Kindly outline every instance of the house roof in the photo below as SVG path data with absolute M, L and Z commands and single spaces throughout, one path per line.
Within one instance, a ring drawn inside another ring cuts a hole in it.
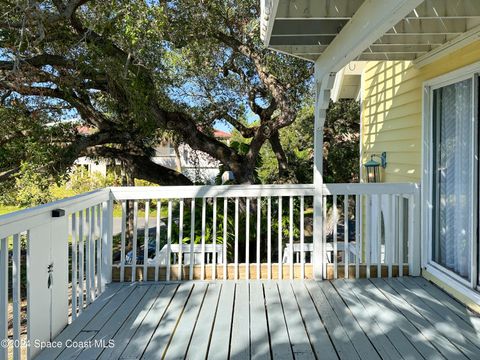
M 261 27 L 262 37 L 267 46 L 278 51 L 316 62 L 340 33 L 350 24 L 357 14 L 361 13 L 365 28 L 370 23 L 379 21 L 378 14 L 359 11 L 368 6 L 372 9 L 383 6 L 384 0 L 262 0 L 262 23 Z M 363 48 L 355 60 L 417 60 L 441 47 L 474 35 L 477 40 L 480 33 L 480 0 L 423 0 L 415 1 L 397 0 L 398 3 L 410 3 L 410 7 L 401 15 L 400 20 L 392 23 L 374 39 Z M 384 18 L 389 18 L 387 11 Z
M 221 130 L 215 130 L 214 132 L 214 136 L 215 138 L 224 139 L 230 139 L 232 136 L 232 134 Z

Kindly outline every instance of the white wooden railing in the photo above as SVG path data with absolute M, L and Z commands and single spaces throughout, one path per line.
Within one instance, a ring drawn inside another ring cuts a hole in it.
M 314 279 L 314 269 L 319 266 L 323 279 L 416 275 L 420 273 L 419 188 L 414 184 L 328 184 L 322 188 L 321 199 L 313 197 L 318 193 L 312 185 L 300 185 L 109 188 L 0 217 L 0 317 L 0 338 L 11 340 L 8 347 L 0 348 L 0 359 L 21 359 L 22 340 L 49 341 L 102 293 L 105 284 L 114 281 L 232 280 L 253 279 Z M 312 229 L 314 216 L 320 216 L 324 225 L 320 231 Z M 33 345 L 27 348 L 29 358 L 41 350 Z M 317 214 L 311 212 L 320 199 L 322 212 Z M 26 324 L 20 322 L 26 317 Z
M 102 292 L 106 283 L 111 281 L 111 234 L 112 204 L 110 191 L 105 189 L 38 207 L 6 215 L 0 217 L 0 286 L 1 290 L 0 307 L 0 339 L 10 339 L 0 345 L 0 359 L 10 359 L 33 358 L 41 349 L 41 344 L 52 339 L 90 303 Z M 27 318 L 26 324 L 22 323 L 21 318 Z M 8 327 L 10 316 L 13 321 Z M 20 242 L 24 243 L 22 252 Z
M 112 196 L 123 208 L 120 255 L 114 266 L 115 280 L 124 281 L 263 279 L 304 279 L 313 277 L 314 247 L 319 248 L 322 255 L 318 260 L 321 265 L 324 278 L 387 276 L 401 276 L 405 273 L 418 274 L 420 253 L 419 242 L 419 188 L 412 184 L 330 184 L 323 187 L 323 210 L 320 215 L 324 225 L 320 236 L 315 239 L 311 230 L 314 189 L 312 185 L 230 186 L 141 188 L 112 188 Z M 127 204 L 129 200 L 133 209 L 133 232 L 127 242 Z M 139 207 L 144 209 L 145 215 L 142 241 L 138 239 Z M 156 210 L 154 224 L 149 223 L 151 206 L 154 202 Z M 179 230 L 175 234 L 171 233 L 174 226 Z M 155 232 L 147 231 L 151 224 Z M 310 226 L 309 237 L 304 235 Z M 183 221 L 188 214 L 190 222 Z

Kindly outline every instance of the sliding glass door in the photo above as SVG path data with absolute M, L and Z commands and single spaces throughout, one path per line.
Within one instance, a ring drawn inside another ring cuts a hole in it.
M 473 77 L 432 90 L 433 110 L 432 128 L 433 142 L 433 178 L 432 184 L 433 206 L 433 234 L 432 259 L 435 263 L 464 280 L 470 282 L 473 270 L 472 254 L 477 236 L 475 215 L 477 197 L 476 180 L 478 176 L 475 169 L 477 138 L 474 134 L 476 130 L 475 120 L 477 111 L 474 96 L 477 92 L 474 88 L 476 82 Z

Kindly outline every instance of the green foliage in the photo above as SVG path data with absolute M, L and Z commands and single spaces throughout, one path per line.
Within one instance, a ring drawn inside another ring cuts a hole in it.
M 341 100 L 335 103 L 331 102 L 330 106 L 327 112 L 324 135 L 324 180 L 328 183 L 347 183 L 359 181 L 360 158 L 360 106 L 358 102 L 353 100 Z
M 341 100 L 336 103 L 331 103 L 327 113 L 324 134 L 324 178 L 326 183 L 345 183 L 358 182 L 359 176 L 359 135 L 360 107 L 358 102 L 351 100 Z M 299 111 L 295 122 L 290 126 L 280 130 L 280 140 L 288 160 L 289 172 L 287 179 L 279 177 L 277 160 L 271 148 L 270 144 L 266 144 L 261 151 L 262 164 L 258 169 L 259 177 L 262 183 L 292 182 L 297 183 L 313 183 L 314 139 L 314 105 L 306 105 Z
M 8 202 L 9 204 L 21 207 L 30 207 L 53 201 L 54 198 L 51 192 L 51 185 L 52 179 L 41 173 L 38 173 L 35 168 L 30 167 L 27 163 L 23 163 L 19 175 L 15 178 L 15 182 L 12 190 L 8 193 L 4 193 L 2 202 Z
M 88 170 L 81 166 L 79 166 L 74 168 L 72 172 L 69 175 L 69 180 L 64 185 L 67 189 L 71 189 L 74 193 L 79 194 L 107 187 L 114 186 L 121 186 L 120 182 L 117 176 L 112 172 L 108 172 L 106 177 L 101 174 L 95 172 L 93 173 L 89 173 Z

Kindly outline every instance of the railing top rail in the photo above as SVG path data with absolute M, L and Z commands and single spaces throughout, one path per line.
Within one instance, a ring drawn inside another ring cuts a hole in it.
M 394 194 L 402 195 L 414 194 L 419 189 L 419 185 L 415 183 L 354 183 L 349 184 L 324 184 L 323 193 L 325 195 L 341 195 L 345 194 L 352 195 L 359 195 Z
M 59 208 L 65 210 L 67 215 L 108 200 L 112 197 L 116 200 L 137 200 L 195 198 L 213 197 L 222 198 L 248 197 L 307 196 L 314 196 L 316 192 L 313 184 L 275 184 L 273 185 L 239 185 L 217 186 L 179 186 L 145 187 L 115 187 L 102 189 L 32 208 L 19 211 L 6 215 L 0 216 L 0 238 L 11 235 L 17 232 L 25 231 L 35 226 L 51 219 L 51 211 Z M 419 185 L 414 183 L 377 183 L 373 184 L 323 184 L 322 195 L 347 195 L 401 194 L 407 195 L 413 194 L 419 189 Z
M 227 197 L 231 198 L 240 197 L 255 197 L 260 196 L 264 197 L 275 196 L 315 196 L 315 188 L 313 184 L 276 184 L 274 185 L 240 185 L 218 186 L 180 186 L 148 187 L 117 187 L 111 188 L 112 193 L 115 200 L 137 200 L 160 199 L 197 198 L 210 197 Z M 325 195 L 344 194 L 354 195 L 371 194 L 413 194 L 418 187 L 418 184 L 410 183 L 385 183 L 365 184 L 324 184 L 322 193 Z
M 216 197 L 237 197 L 278 196 L 314 196 L 314 184 L 305 185 L 291 184 L 277 185 L 237 185 L 215 186 L 174 186 L 152 187 L 123 187 L 111 188 L 114 199 L 119 200 L 125 200 L 168 199 L 191 198 Z
M 26 231 L 34 227 L 51 220 L 51 211 L 57 209 L 63 209 L 67 215 L 75 212 L 98 204 L 102 202 L 110 200 L 111 193 L 109 189 L 102 189 L 60 200 L 35 207 L 22 210 L 0 216 L 0 239 L 20 232 Z

